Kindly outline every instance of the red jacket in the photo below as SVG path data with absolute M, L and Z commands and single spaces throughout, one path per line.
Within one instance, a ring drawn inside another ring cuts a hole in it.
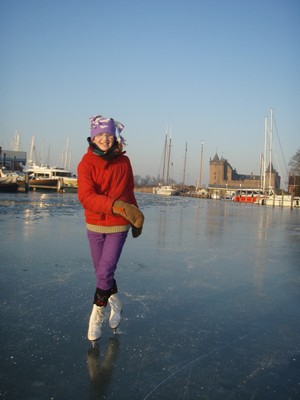
M 78 197 L 85 211 L 86 223 L 95 225 L 108 226 L 118 226 L 127 225 L 128 221 L 121 216 L 112 214 L 112 206 L 115 200 L 121 200 L 138 206 L 134 194 L 134 182 L 132 169 L 129 158 L 123 154 L 109 161 L 107 161 L 95 154 L 89 147 L 87 152 L 83 157 L 78 166 Z

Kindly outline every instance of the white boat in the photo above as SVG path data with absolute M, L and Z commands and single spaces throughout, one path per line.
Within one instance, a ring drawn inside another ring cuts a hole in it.
M 179 193 L 178 189 L 171 185 L 170 184 L 169 171 L 170 167 L 171 145 L 171 134 L 170 132 L 169 145 L 168 144 L 168 134 L 166 131 L 164 150 L 163 169 L 162 182 L 157 185 L 159 186 L 153 187 L 153 193 L 156 194 L 160 195 L 169 196 L 178 195 Z M 165 171 L 167 167 L 166 176 L 166 180 L 165 177 Z
M 62 168 L 43 166 L 33 164 L 24 169 L 24 172 L 28 174 L 29 178 L 29 183 L 31 188 L 40 188 L 44 187 L 47 188 L 55 188 L 59 185 L 59 189 L 70 188 L 77 189 L 77 178 L 73 176 L 71 171 L 66 170 Z
M 17 175 L 8 175 L 3 172 L 1 168 L 0 171 L 0 191 L 11 192 L 17 191 L 18 189 L 19 184 L 18 183 Z
M 281 195 L 272 194 L 261 198 L 258 203 L 262 205 L 272 206 L 276 206 L 294 208 L 300 208 L 300 197 L 285 194 Z
M 211 199 L 216 199 L 214 200 L 218 199 L 221 199 L 221 195 L 219 190 L 213 190 L 210 195 Z
M 179 193 L 177 189 L 169 185 L 161 185 L 159 184 L 158 186 L 153 188 L 153 193 L 155 194 L 167 196 L 178 195 Z
M 33 153 L 35 149 L 34 141 L 34 137 L 33 137 L 29 156 L 28 165 L 23 171 L 28 174 L 30 188 L 41 188 L 54 189 L 62 191 L 69 188 L 77 190 L 77 179 L 72 173 L 72 172 L 63 167 L 59 167 L 44 165 L 40 165 L 36 164 L 33 160 Z

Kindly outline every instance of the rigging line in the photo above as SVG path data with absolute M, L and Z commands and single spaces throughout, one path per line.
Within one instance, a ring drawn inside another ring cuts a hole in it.
M 280 176 L 283 178 L 283 175 L 280 164 L 277 157 L 276 152 L 274 156 L 275 157 L 277 165 L 277 167 L 279 171 Z M 284 183 L 286 183 L 285 181 Z
M 162 175 L 161 177 L 160 173 L 162 169 L 162 166 L 163 162 L 164 154 L 162 153 L 160 162 L 158 170 L 157 178 L 158 184 L 162 179 Z M 162 183 L 164 184 L 163 181 Z
M 287 176 L 288 174 L 288 170 L 285 159 L 282 146 L 281 143 L 278 131 L 275 119 L 274 117 L 273 120 L 276 130 L 278 140 L 280 147 L 283 160 L 284 165 L 286 172 Z

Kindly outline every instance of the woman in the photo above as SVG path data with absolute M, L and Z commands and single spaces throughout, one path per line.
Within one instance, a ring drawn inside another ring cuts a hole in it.
M 100 339 L 101 335 L 101 328 L 104 315 L 104 308 L 109 304 L 111 308 L 109 322 L 110 327 L 115 330 L 121 321 L 122 304 L 117 294 L 118 290 L 114 276 L 120 256 L 130 228 L 132 228 L 132 237 L 137 237 L 141 234 L 144 218 L 142 212 L 138 209 L 136 199 L 134 195 L 134 182 L 132 168 L 129 159 L 122 150 L 125 142 L 121 134 L 124 126 L 113 119 L 98 115 L 90 119 L 90 137 L 88 137 L 89 147 L 78 166 L 78 198 L 84 208 L 87 232 L 96 278 L 96 289 L 94 297 L 93 307 L 89 322 L 88 339 L 92 341 Z

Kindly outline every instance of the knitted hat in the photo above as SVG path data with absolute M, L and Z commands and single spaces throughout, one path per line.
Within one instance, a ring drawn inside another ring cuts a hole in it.
M 97 134 L 104 133 L 106 133 L 115 136 L 118 141 L 119 143 L 124 144 L 125 144 L 125 140 L 124 139 L 120 134 L 124 128 L 124 125 L 118 122 L 111 118 L 106 118 L 100 115 L 96 115 L 98 116 L 92 117 L 90 119 L 90 136 L 92 140 Z M 117 132 L 118 136 L 116 136 Z

